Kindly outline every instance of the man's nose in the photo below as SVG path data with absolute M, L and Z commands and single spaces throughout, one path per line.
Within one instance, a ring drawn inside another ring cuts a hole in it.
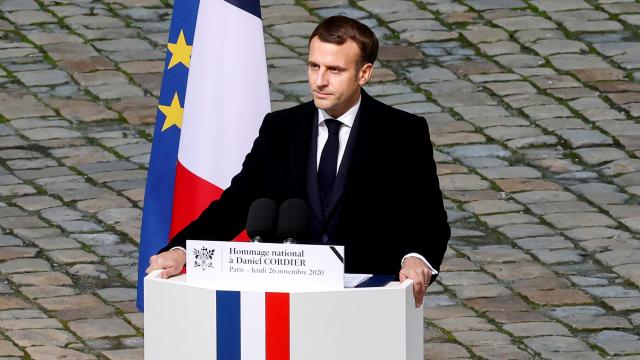
M 315 82 L 316 86 L 325 86 L 328 84 L 328 80 L 326 75 L 326 71 L 321 69 L 316 73 L 316 75 Z

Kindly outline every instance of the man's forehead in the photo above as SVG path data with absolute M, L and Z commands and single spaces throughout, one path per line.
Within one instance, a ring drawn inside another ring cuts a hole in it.
M 343 44 L 335 44 L 323 41 L 316 36 L 311 41 L 309 47 L 309 53 L 308 58 L 310 62 L 321 63 L 327 65 L 326 62 L 338 62 L 342 64 L 335 64 L 344 66 L 344 63 L 357 62 L 360 56 L 360 50 L 357 44 L 353 40 L 349 39 Z

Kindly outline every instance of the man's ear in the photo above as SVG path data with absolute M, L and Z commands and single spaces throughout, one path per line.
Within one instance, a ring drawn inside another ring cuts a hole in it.
M 373 64 L 369 63 L 363 65 L 360 70 L 358 76 L 359 85 L 362 86 L 366 84 L 370 79 L 372 75 L 373 68 Z

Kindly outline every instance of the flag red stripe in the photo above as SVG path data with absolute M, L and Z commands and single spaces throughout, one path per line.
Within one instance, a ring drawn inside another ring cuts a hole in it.
M 250 238 L 247 233 L 245 228 L 234 240 L 231 241 L 236 241 L 247 242 L 251 239 Z
M 218 199 L 222 194 L 224 190 L 201 178 L 185 167 L 178 161 L 176 167 L 176 174 L 171 227 L 169 238 L 172 238 L 194 220 L 207 208 L 211 201 Z M 249 236 L 244 229 L 233 241 L 249 241 Z
M 211 201 L 218 199 L 224 190 L 192 173 L 178 161 L 176 168 L 176 174 L 170 238 L 174 236 L 185 227 L 194 220 L 207 208 Z
M 289 302 L 289 293 L 271 293 L 267 292 L 265 295 L 265 323 L 266 329 L 265 333 L 266 341 L 266 360 L 290 360 L 290 325 Z

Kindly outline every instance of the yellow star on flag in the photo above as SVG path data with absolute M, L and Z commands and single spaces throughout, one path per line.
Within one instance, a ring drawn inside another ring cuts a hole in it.
M 179 97 L 177 91 L 173 98 L 170 106 L 162 105 L 158 106 L 160 111 L 166 116 L 162 129 L 164 131 L 174 125 L 181 129 L 184 110 L 180 103 Z
M 192 50 L 192 46 L 187 45 L 183 31 L 181 30 L 179 37 L 176 43 L 168 43 L 167 46 L 172 55 L 169 63 L 168 68 L 169 69 L 178 64 L 181 63 L 186 67 L 189 68 L 190 64 L 190 58 Z

